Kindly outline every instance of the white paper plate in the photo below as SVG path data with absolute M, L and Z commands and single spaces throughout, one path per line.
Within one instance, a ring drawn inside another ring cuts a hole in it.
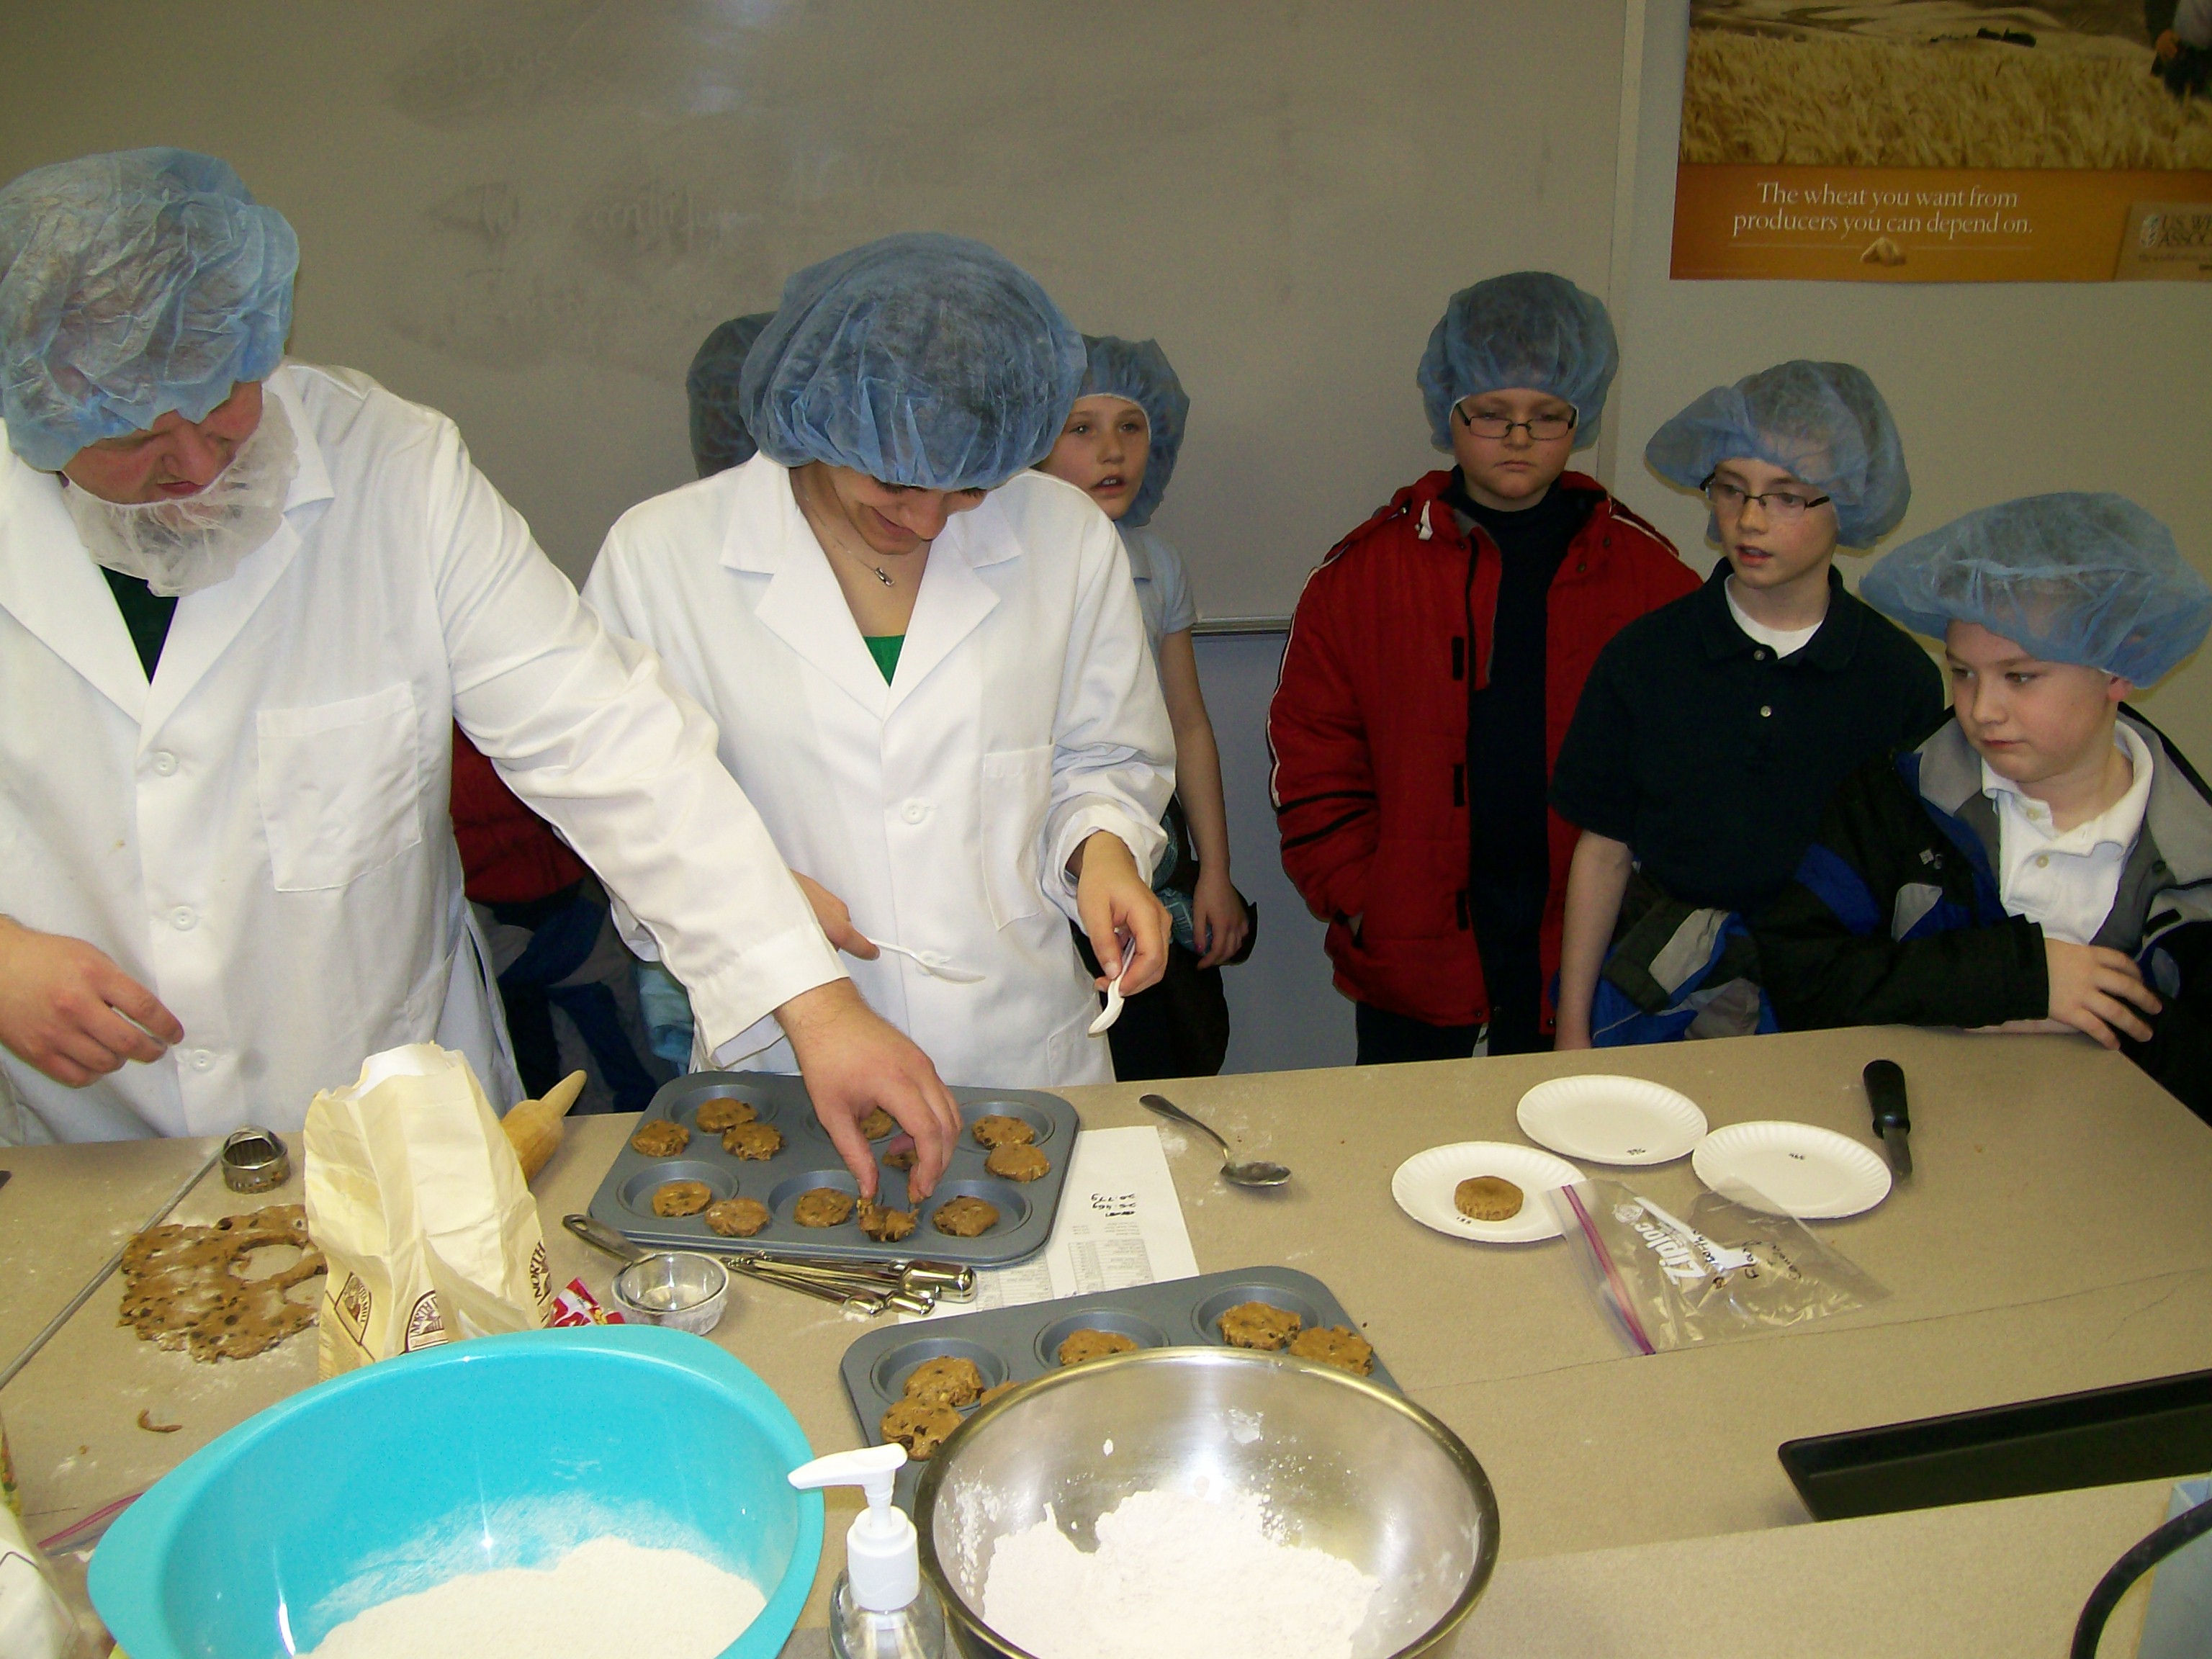
M 1583 1172 L 1571 1164 L 1535 1149 L 1510 1143 L 1467 1142 L 1434 1147 L 1410 1157 L 1394 1174 L 1391 1194 L 1402 1210 L 1419 1223 L 1452 1237 L 1487 1243 L 1533 1243 L 1559 1236 L 1560 1228 L 1544 1194 L 1550 1189 L 1585 1179 Z M 1486 1222 L 1469 1218 L 1457 1210 L 1453 1198 L 1459 1182 L 1479 1176 L 1497 1176 L 1522 1188 L 1524 1205 L 1516 1215 L 1503 1221 Z
M 1861 1213 L 1882 1201 L 1892 1188 L 1892 1172 L 1883 1158 L 1861 1143 L 1826 1129 L 1796 1122 L 1769 1121 L 1737 1123 L 1711 1133 L 1697 1147 L 1692 1163 L 1696 1175 L 1709 1187 L 1728 1197 L 1750 1200 L 1740 1188 L 1744 1187 L 1797 1218 L 1836 1218 Z
M 1521 1098 L 1516 1114 L 1520 1128 L 1531 1139 L 1560 1154 L 1613 1165 L 1649 1165 L 1666 1163 L 1690 1153 L 1707 1132 L 1707 1121 L 1697 1104 L 1679 1092 L 1645 1079 L 1613 1075 L 1584 1075 L 1555 1079 L 1534 1087 Z

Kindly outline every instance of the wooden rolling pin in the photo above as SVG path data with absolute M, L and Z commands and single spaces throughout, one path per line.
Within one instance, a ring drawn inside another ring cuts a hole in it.
M 501 1125 L 520 1161 L 526 1182 L 535 1177 L 562 1141 L 563 1119 L 580 1095 L 586 1079 L 586 1073 L 580 1069 L 568 1075 L 547 1091 L 544 1098 L 518 1102 L 501 1120 Z

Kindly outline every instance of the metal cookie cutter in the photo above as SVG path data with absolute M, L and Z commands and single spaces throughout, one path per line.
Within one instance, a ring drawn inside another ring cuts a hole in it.
M 224 1140 L 219 1159 L 225 1184 L 233 1191 L 243 1194 L 262 1193 L 283 1185 L 289 1177 L 292 1167 L 286 1143 L 274 1132 L 251 1126 L 235 1130 Z

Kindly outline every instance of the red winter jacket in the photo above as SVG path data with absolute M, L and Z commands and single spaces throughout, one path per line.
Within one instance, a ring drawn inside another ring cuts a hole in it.
M 1480 811 L 1482 782 L 1466 779 L 1469 617 L 1474 623 L 1473 672 L 1486 684 L 1502 558 L 1486 534 L 1472 550 L 1443 494 L 1451 473 L 1426 474 L 1335 547 L 1310 577 L 1297 606 L 1269 718 L 1272 783 L 1285 871 L 1315 915 L 1325 920 L 1336 987 L 1352 1000 L 1440 1026 L 1484 1024 L 1490 1012 L 1467 902 L 1470 799 Z M 1553 764 L 1587 677 L 1601 647 L 1628 622 L 1699 586 L 1669 542 L 1587 477 L 1569 471 L 1557 485 L 1599 498 L 1547 590 L 1547 766 Z M 1553 812 L 1549 815 L 1550 884 L 1540 935 L 1547 1029 L 1553 1020 L 1547 987 L 1557 971 L 1566 878 L 1577 830 Z
M 454 725 L 450 811 L 465 874 L 465 892 L 470 900 L 486 904 L 527 902 L 549 896 L 585 878 L 588 868 L 501 781 L 490 763 Z

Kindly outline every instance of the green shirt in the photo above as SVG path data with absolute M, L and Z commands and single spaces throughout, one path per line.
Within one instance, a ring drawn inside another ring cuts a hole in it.
M 178 603 L 178 596 L 155 596 L 146 580 L 101 567 L 149 682 L 154 677 Z
M 892 681 L 901 653 L 905 635 L 863 636 L 864 641 L 887 684 Z

